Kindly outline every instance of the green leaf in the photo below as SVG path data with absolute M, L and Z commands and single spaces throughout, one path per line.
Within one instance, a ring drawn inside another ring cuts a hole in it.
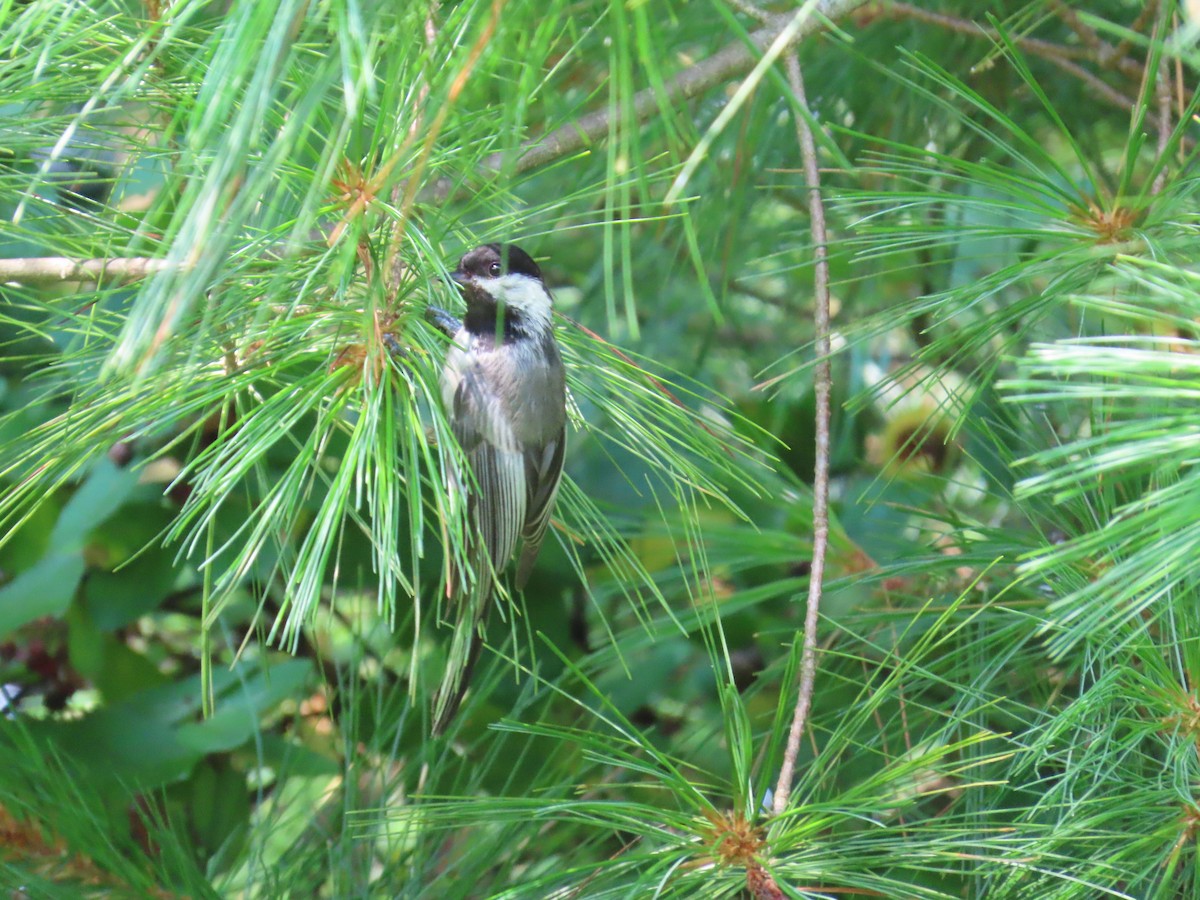
M 180 579 L 181 574 L 170 554 L 154 548 L 111 571 L 98 571 L 90 574 L 82 593 L 97 629 L 110 631 L 121 627 L 158 608 Z
M 82 550 L 54 552 L 42 559 L 31 568 L 21 573 L 10 583 L 0 588 L 0 636 L 8 634 L 27 623 L 41 617 L 62 615 L 69 606 L 81 579 L 85 568 Z
M 95 465 L 87 478 L 62 509 L 51 536 L 51 545 L 60 552 L 82 545 L 89 533 L 117 511 L 136 485 L 138 480 L 138 472 L 130 468 L 120 468 L 106 458 L 101 458 Z
M 28 723 L 28 728 L 34 737 L 73 759 L 85 768 L 95 780 L 110 787 L 115 784 L 130 792 L 153 789 L 185 777 L 202 754 L 179 740 L 173 724 L 166 718 L 145 715 L 145 708 L 136 697 L 125 702 L 87 715 L 76 721 L 45 721 Z
M 216 713 L 202 722 L 185 724 L 179 727 L 177 735 L 183 745 L 203 753 L 225 751 L 242 745 L 257 731 L 261 715 L 285 698 L 297 695 L 301 688 L 312 676 L 312 667 L 304 660 L 290 660 L 259 671 L 248 677 L 231 685 L 218 697 Z
M 261 761 L 264 765 L 272 767 L 280 778 L 311 778 L 336 775 L 342 769 L 333 758 L 313 750 L 296 741 L 287 739 L 275 733 L 263 734 Z
M 184 810 L 190 827 L 189 832 L 197 842 L 197 852 L 203 858 L 210 857 L 238 834 L 243 834 L 251 813 L 251 798 L 244 773 L 228 765 L 205 760 L 196 767 L 187 783 L 178 790 L 177 795 L 184 805 Z M 238 846 L 230 846 L 228 852 L 236 856 Z

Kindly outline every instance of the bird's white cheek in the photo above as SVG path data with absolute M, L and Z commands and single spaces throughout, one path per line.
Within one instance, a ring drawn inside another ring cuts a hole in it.
M 522 275 L 509 274 L 497 279 L 491 280 L 493 285 L 493 295 L 512 308 L 518 311 L 530 319 L 542 325 L 548 325 L 551 317 L 551 299 L 543 286 L 536 281 Z

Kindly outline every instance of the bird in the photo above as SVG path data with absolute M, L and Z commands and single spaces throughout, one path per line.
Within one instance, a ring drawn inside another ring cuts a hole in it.
M 441 735 L 457 713 L 482 646 L 482 631 L 492 605 L 497 581 L 522 544 L 513 586 L 523 590 L 533 568 L 549 524 L 562 475 L 566 442 L 566 389 L 564 368 L 552 321 L 553 300 L 537 264 L 524 250 L 513 244 L 488 243 L 466 253 L 451 276 L 465 299 L 466 312 L 449 345 L 441 375 L 442 402 L 451 430 L 460 447 L 466 471 L 459 471 L 449 486 L 466 504 L 466 555 L 470 573 L 450 565 L 446 588 L 458 618 L 443 680 L 434 700 L 433 733 Z

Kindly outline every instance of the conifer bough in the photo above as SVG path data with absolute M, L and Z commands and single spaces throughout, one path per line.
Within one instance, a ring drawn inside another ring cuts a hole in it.
M 135 281 L 168 269 L 173 264 L 163 259 L 139 257 L 99 259 L 76 259 L 63 257 L 0 259 L 0 283 L 17 283 L 34 286 L 59 282 Z M 688 100 L 752 68 L 761 55 L 792 22 L 796 13 L 794 9 L 769 16 L 761 27 L 750 33 L 747 41 L 734 42 L 678 74 L 664 85 L 666 98 L 676 102 Z M 609 132 L 612 110 L 606 106 L 522 145 L 514 165 L 515 173 L 523 172 L 547 164 L 604 138 Z M 868 0 L 822 0 L 817 6 L 817 15 L 808 17 L 795 32 L 789 46 L 820 29 L 828 21 L 843 18 Z M 663 95 L 652 87 L 636 93 L 632 100 L 632 115 L 639 123 L 658 113 Z M 480 175 L 491 176 L 501 171 L 506 155 L 495 152 L 480 163 Z M 432 184 L 425 199 L 442 200 L 452 192 L 454 181 L 442 179 Z

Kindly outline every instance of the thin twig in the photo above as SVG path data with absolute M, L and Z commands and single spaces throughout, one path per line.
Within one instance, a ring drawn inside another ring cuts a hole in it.
M 1052 5 L 1059 16 L 1085 44 L 1098 64 L 1105 68 L 1115 67 L 1129 77 L 1136 77 L 1140 75 L 1140 65 L 1127 55 L 1132 46 L 1132 40 L 1124 39 L 1116 47 L 1103 40 L 1096 29 L 1084 22 L 1073 8 L 1060 0 L 1052 0 Z M 1151 19 L 1156 17 L 1159 0 L 1150 0 L 1143 8 L 1130 27 L 1131 33 L 1138 33 Z
M 418 85 L 415 107 L 423 111 L 430 92 L 427 68 L 431 63 L 437 39 L 436 22 L 435 18 L 439 4 L 438 0 L 432 0 L 424 24 L 424 40 L 428 56 L 418 77 Z M 403 256 L 399 253 L 403 238 L 404 222 L 401 218 L 394 223 L 392 237 L 388 247 L 385 270 L 388 274 L 387 291 L 390 305 L 397 295 L 404 269 Z M 400 208 L 407 188 L 405 180 L 400 180 L 393 186 L 391 196 L 393 207 Z M 417 139 L 425 118 L 421 114 L 413 117 L 405 142 L 410 143 Z
M 1080 65 L 1067 59 L 1050 56 L 1044 56 L 1047 61 L 1081 81 L 1089 87 L 1100 97 L 1116 108 L 1128 110 L 1132 107 L 1134 102 L 1131 98 L 1112 87 L 1097 76 Z
M 170 268 L 176 264 L 164 259 L 139 257 L 127 258 L 106 258 L 84 259 L 60 257 L 20 258 L 0 259 L 0 284 L 12 282 L 35 286 L 60 282 L 121 282 L 135 281 Z
M 1152 0 L 1152 2 L 1147 2 L 1128 29 L 1128 35 L 1135 35 L 1140 33 L 1151 19 L 1157 15 L 1160 0 Z M 1125 36 L 1111 51 L 1112 58 L 1118 59 L 1122 67 L 1131 62 L 1127 57 L 1129 52 L 1133 46 L 1134 39 L 1130 36 Z M 1106 60 L 1102 59 L 1101 64 L 1107 64 Z
M 899 0 L 893 0 L 887 4 L 887 9 L 894 18 L 909 18 L 929 24 L 935 25 L 949 31 L 973 37 L 996 40 L 999 36 L 998 32 L 973 20 L 930 10 Z M 1068 47 L 1044 40 L 1021 35 L 1014 37 L 1014 41 L 1023 48 L 1035 51 L 1040 55 L 1054 55 L 1070 58 L 1088 58 L 1089 54 L 1086 49 Z
M 1061 0 L 1050 0 L 1050 5 L 1060 18 L 1077 36 L 1090 51 L 1098 56 L 1105 51 L 1105 44 L 1096 30 L 1083 23 L 1073 9 Z
M 1160 53 L 1154 86 L 1156 99 L 1158 132 L 1157 139 L 1157 157 L 1163 161 L 1151 188 L 1152 196 L 1160 193 L 1166 182 L 1168 166 L 1165 159 L 1172 132 L 1172 100 L 1170 86 L 1170 78 L 1166 55 Z M 1160 40 L 1165 22 L 1163 16 L 1156 20 L 1152 38 L 1152 44 L 1147 56 L 1147 67 L 1153 54 L 1153 46 Z
M 799 747 L 811 705 L 816 673 L 816 636 L 829 530 L 828 512 L 830 453 L 830 429 L 832 378 L 830 360 L 830 300 L 827 244 L 828 240 L 824 209 L 820 193 L 820 178 L 815 141 L 806 117 L 798 111 L 795 115 L 797 135 L 804 164 L 805 182 L 809 194 L 810 224 L 814 247 L 814 318 L 817 361 L 814 382 L 816 407 L 815 420 L 815 460 L 813 490 L 813 534 L 810 579 L 805 619 L 798 694 L 773 801 L 774 813 L 779 816 L 787 809 Z M 790 86 L 800 110 L 808 110 L 805 89 L 797 55 L 793 52 L 787 58 L 787 73 Z
M 1185 115 L 1185 95 L 1182 62 L 1182 54 L 1175 54 L 1175 79 L 1177 110 L 1177 116 L 1182 121 Z M 1178 160 L 1181 167 L 1184 163 L 1186 158 L 1186 142 L 1181 140 L 1178 144 Z M 1172 11 L 1172 32 L 1177 31 L 1179 27 L 1178 13 Z
M 457 72 L 451 83 L 446 96 L 427 131 L 426 137 L 413 169 L 413 174 L 407 182 L 400 210 L 400 222 L 406 222 L 421 191 L 418 187 L 426 168 L 434 146 L 449 113 L 469 81 L 470 75 L 496 32 L 506 0 L 492 0 L 489 18 L 479 36 L 470 49 L 462 68 Z
M 1028 53 L 1046 60 L 1090 87 L 1098 96 L 1117 108 L 1128 110 L 1134 105 L 1132 100 L 1072 59 L 1086 56 L 1087 52 L 1061 46 L 1048 41 L 1024 36 L 1013 36 L 1013 42 Z M 903 2 L 890 2 L 887 7 L 893 15 L 910 18 L 973 37 L 999 40 L 999 33 L 970 20 L 928 10 Z M 1119 66 L 1124 72 L 1126 60 L 1122 59 Z

